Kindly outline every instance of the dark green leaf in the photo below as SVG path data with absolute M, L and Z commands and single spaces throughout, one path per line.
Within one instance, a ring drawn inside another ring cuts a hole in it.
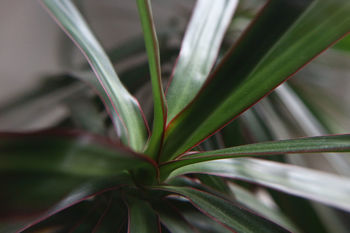
M 81 185 L 77 188 L 76 188 L 51 208 L 47 210 L 43 209 L 38 209 L 42 212 L 36 213 L 30 213 L 31 215 L 24 217 L 24 221 L 12 226 L 10 232 L 20 232 L 24 230 L 32 227 L 49 218 L 54 215 L 71 207 L 77 204 L 95 197 L 108 191 L 117 190 L 123 186 L 131 183 L 131 180 L 129 176 L 122 175 L 117 177 L 100 179 L 95 179 L 88 182 L 81 182 Z M 6 205 L 7 204 L 4 200 L 0 199 L 2 203 L 1 206 L 6 208 L 1 209 L 2 212 L 8 210 L 12 211 L 12 205 L 8 209 Z M 21 210 L 23 211 L 17 214 L 20 216 L 28 212 L 28 210 Z M 32 194 L 37 190 L 28 189 L 27 193 Z M 43 182 L 47 181 L 44 176 L 40 179 Z M 22 199 L 21 198 L 20 194 L 18 199 Z M 40 196 L 36 196 L 36 198 L 40 198 Z M 33 197 L 32 201 L 36 199 Z M 28 200 L 30 204 L 31 200 Z M 15 197 L 10 197 L 13 199 Z M 3 214 L 8 214 L 8 212 Z
M 171 121 L 167 127 L 163 151 L 163 161 L 176 156 L 190 149 L 206 137 L 220 128 L 232 119 L 236 117 L 267 94 L 321 52 L 348 32 L 350 28 L 350 2 L 346 0 L 306 0 L 302 1 L 288 0 L 270 0 L 263 10 L 246 31 L 241 38 L 212 73 L 202 89 L 191 104 Z
M 189 199 L 195 207 L 202 211 L 213 218 L 225 225 L 230 229 L 235 232 L 245 232 L 243 233 L 254 232 L 288 232 L 288 231 L 277 225 L 242 208 L 231 202 L 208 193 L 191 188 L 183 187 L 166 186 L 162 186 L 161 189 L 176 193 L 181 195 Z
M 143 155 L 134 152 L 110 141 L 106 138 L 96 137 L 90 134 L 76 132 L 72 131 L 50 132 L 41 132 L 24 134 L 8 133 L 0 134 L 0 173 L 9 172 L 34 172 L 44 174 L 60 174 L 73 175 L 83 177 L 114 175 L 118 174 L 125 170 L 138 168 L 146 166 L 150 170 L 153 162 Z
M 158 214 L 161 222 L 171 233 L 190 233 L 197 232 L 186 220 L 176 208 L 170 205 L 166 200 L 162 200 L 161 202 L 157 203 L 152 203 L 152 206 Z
M 90 200 L 82 202 L 56 214 L 23 232 L 26 233 L 33 233 L 50 231 L 48 229 L 58 229 L 57 233 L 64 233 L 68 232 L 81 233 L 92 232 L 96 233 L 117 232 L 127 220 L 127 212 L 124 204 L 120 200 L 113 198 L 111 194 L 102 195 Z
M 201 212 L 197 209 L 187 200 L 171 198 L 169 198 L 169 202 L 170 201 L 172 205 L 176 206 L 187 221 L 191 223 L 191 225 L 195 226 L 202 233 L 228 233 L 233 232 L 224 226 L 203 213 Z

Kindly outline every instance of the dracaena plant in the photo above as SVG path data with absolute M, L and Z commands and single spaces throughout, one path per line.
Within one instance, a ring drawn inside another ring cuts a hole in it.
M 27 133 L 0 133 L 0 159 L 1 189 L 0 232 L 128 232 L 132 233 L 151 232 L 216 232 L 324 232 L 330 229 L 319 225 L 317 221 L 310 221 L 303 225 L 288 212 L 288 208 L 303 208 L 296 214 L 307 220 L 316 218 L 307 214 L 320 211 L 321 207 L 332 209 L 322 212 L 334 217 L 334 211 L 350 211 L 350 182 L 348 178 L 267 159 L 273 154 L 275 159 L 285 154 L 316 153 L 350 152 L 350 135 L 342 134 L 271 141 L 239 145 L 242 137 L 235 130 L 235 119 L 271 92 L 319 54 L 349 32 L 350 26 L 350 2 L 346 0 L 269 0 L 224 56 L 218 60 L 221 43 L 238 5 L 238 0 L 198 0 L 186 31 L 170 81 L 165 91 L 162 85 L 161 58 L 149 0 L 136 0 L 144 37 L 144 42 L 148 58 L 153 104 L 153 120 L 150 128 L 137 99 L 124 87 L 110 60 L 71 0 L 42 0 L 41 4 L 55 21 L 74 42 L 86 58 L 94 73 L 77 71 L 70 71 L 72 76 L 78 76 L 92 88 L 103 102 L 113 124 L 114 134 L 97 135 L 90 132 L 71 130 L 50 130 Z M 260 125 L 273 124 L 269 102 L 265 102 L 251 109 L 246 116 L 250 131 L 260 130 Z M 254 195 L 251 187 L 267 188 L 268 195 L 275 197 L 275 206 L 267 205 Z M 220 135 L 225 141 L 236 140 L 233 147 L 224 147 L 217 132 L 233 121 Z M 270 101 L 285 100 L 285 96 L 294 92 L 286 87 L 288 91 L 269 97 Z M 343 155 L 333 155 L 339 159 Z

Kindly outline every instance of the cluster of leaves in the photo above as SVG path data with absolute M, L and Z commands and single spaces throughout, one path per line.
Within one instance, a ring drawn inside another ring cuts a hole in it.
M 219 61 L 217 59 L 224 36 L 238 5 L 238 0 L 198 0 L 184 37 L 174 69 L 165 94 L 162 79 L 162 65 L 177 54 L 177 49 L 165 46 L 165 55 L 161 55 L 149 0 L 136 0 L 148 59 L 148 67 L 134 67 L 119 78 L 112 63 L 138 52 L 144 48 L 133 41 L 129 42 L 132 49 L 125 53 L 125 46 L 108 56 L 98 42 L 74 4 L 69 0 L 41 0 L 42 5 L 82 52 L 94 72 L 84 69 L 71 71 L 63 77 L 76 78 L 84 81 L 100 98 L 114 130 L 110 134 L 108 122 L 101 114 L 101 106 L 96 106 L 97 101 L 86 93 L 87 87 L 76 80 L 62 81 L 54 85 L 55 92 L 63 92 L 58 99 L 71 107 L 73 120 L 89 132 L 74 130 L 49 130 L 31 133 L 0 133 L 0 178 L 3 187 L 1 193 L 0 226 L 1 232 L 180 232 L 345 232 L 347 227 L 336 215 L 347 215 L 337 209 L 350 211 L 350 182 L 348 178 L 285 163 L 283 154 L 289 154 L 291 159 L 301 153 L 313 153 L 350 152 L 350 134 L 314 136 L 328 131 L 319 126 L 314 126 L 310 137 L 245 144 L 254 135 L 254 142 L 294 135 L 279 133 L 284 126 L 277 115 L 281 112 L 290 111 L 290 115 L 298 119 L 297 113 L 304 114 L 301 121 L 291 126 L 305 131 L 317 121 L 301 102 L 296 107 L 289 104 L 301 101 L 292 88 L 286 85 L 257 106 L 252 106 L 319 54 L 350 31 L 350 2 L 345 0 L 271 0 L 267 2 L 240 37 Z M 152 89 L 153 119 L 146 119 L 137 100 L 130 92 L 137 90 L 147 82 L 148 70 Z M 275 205 L 268 205 L 258 197 L 256 191 L 274 199 Z M 337 164 L 345 164 L 342 155 L 332 155 Z M 50 89 L 30 96 L 40 96 L 51 93 Z M 71 122 L 63 121 L 58 126 L 68 126 Z M 248 109 L 244 116 L 230 123 Z M 67 86 L 74 91 L 68 94 Z M 150 121 L 152 125 L 151 133 L 148 126 Z M 292 121 L 287 116 L 284 121 Z

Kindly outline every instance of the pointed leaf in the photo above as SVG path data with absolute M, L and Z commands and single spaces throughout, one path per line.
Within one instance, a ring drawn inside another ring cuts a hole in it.
M 41 1 L 52 17 L 74 42 L 79 48 L 89 62 L 96 75 L 98 82 L 96 80 L 91 83 L 101 94 L 108 108 L 116 127 L 118 135 L 120 136 L 124 144 L 128 145 L 136 151 L 141 151 L 144 147 L 147 135 L 147 131 L 140 107 L 137 101 L 123 86 L 114 70 L 113 66 L 101 46 L 96 39 L 81 15 L 71 0 L 43 0 Z
M 84 177 L 102 176 L 119 174 L 124 170 L 133 169 L 143 167 L 154 170 L 152 161 L 143 155 L 135 153 L 130 150 L 112 142 L 105 138 L 101 137 L 97 137 L 90 134 L 71 131 L 44 131 L 33 133 L 4 133 L 0 134 L 0 173 L 9 172 L 16 172 L 21 173 L 28 172 L 32 172 L 44 174 L 63 174 Z
M 137 0 L 137 3 L 141 22 L 144 34 L 145 44 L 148 57 L 151 79 L 153 96 L 154 104 L 154 113 L 153 128 L 151 137 L 147 148 L 145 153 L 154 158 L 156 158 L 158 154 L 162 140 L 165 127 L 166 115 L 166 107 L 165 98 L 162 85 L 161 74 L 159 47 L 153 19 L 150 0 Z
M 82 183 L 79 187 L 75 189 L 64 198 L 48 210 L 43 212 L 39 216 L 35 215 L 23 222 L 11 227 L 12 232 L 21 232 L 32 227 L 56 214 L 84 201 L 104 193 L 108 191 L 117 190 L 123 186 L 131 183 L 130 177 L 124 175 L 117 177 L 100 179 L 96 179 L 85 183 L 86 184 Z
M 235 200 L 252 210 L 273 221 L 284 227 L 294 233 L 301 232 L 296 227 L 279 209 L 272 206 L 267 205 L 262 201 L 257 198 L 257 196 L 241 187 L 232 183 L 230 183 L 230 187 L 233 193 Z
M 98 196 L 88 201 L 84 201 L 58 213 L 43 221 L 24 231 L 24 233 L 44 232 L 48 232 L 48 229 L 56 229 L 60 232 L 77 233 L 83 233 L 90 232 L 94 233 L 115 232 L 126 222 L 127 218 L 126 219 L 127 212 L 124 207 L 124 203 L 120 200 L 115 198 L 111 199 L 111 193 L 108 193 Z
M 160 188 L 161 189 L 176 193 L 181 195 L 190 200 L 194 206 L 205 213 L 223 224 L 234 232 L 245 232 L 243 233 L 254 232 L 288 232 L 288 231 L 277 225 L 236 205 L 226 200 L 205 192 L 191 188 L 183 187 L 165 186 Z
M 208 0 L 199 0 L 197 2 L 183 40 L 180 53 L 170 85 L 167 91 L 168 113 L 168 122 L 184 108 L 193 98 L 197 93 L 206 79 L 216 60 L 222 40 L 236 8 L 238 4 L 238 0 L 218 0 L 214 1 Z
M 205 162 L 189 165 L 179 168 L 170 174 L 170 178 L 176 176 L 191 173 L 201 173 L 248 181 L 281 191 L 313 200 L 345 210 L 350 211 L 350 180 L 346 178 L 330 174 L 296 166 L 256 159 L 238 158 L 231 159 Z
M 302 1 L 288 0 L 270 0 L 236 44 L 228 53 L 212 74 L 194 100 L 178 115 L 171 121 L 167 127 L 163 149 L 164 161 L 175 157 L 193 147 L 208 136 L 236 117 L 273 90 L 277 86 L 284 81 L 312 59 L 340 38 L 350 30 L 350 2 L 346 0 L 306 0 Z
M 161 167 L 161 172 L 164 176 L 170 171 L 179 167 L 200 162 L 220 159 L 242 157 L 252 156 L 271 155 L 285 154 L 302 153 L 331 152 L 350 152 L 350 134 L 345 134 L 343 135 L 335 135 L 315 137 L 309 137 L 297 139 L 274 141 L 251 144 L 244 145 L 228 148 L 210 151 L 189 154 L 184 156 L 177 160 L 166 163 Z

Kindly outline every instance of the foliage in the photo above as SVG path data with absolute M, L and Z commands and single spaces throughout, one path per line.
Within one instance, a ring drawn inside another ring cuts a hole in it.
M 261 100 L 319 54 L 347 34 L 350 28 L 350 1 L 344 0 L 271 0 L 256 14 L 237 0 L 197 1 L 180 49 L 163 42 L 175 32 L 156 33 L 150 0 L 136 0 L 145 42 L 136 39 L 107 54 L 97 40 L 75 5 L 69 0 L 41 0 L 42 5 L 62 29 L 74 42 L 86 58 L 92 71 L 84 66 L 70 70 L 55 78 L 51 77 L 51 86 L 44 85 L 36 91 L 2 108 L 5 115 L 38 99 L 48 99 L 50 93 L 66 93 L 47 103 L 48 107 L 64 102 L 71 110 L 71 115 L 50 129 L 36 132 L 0 134 L 0 175 L 2 183 L 0 217 L 0 232 L 182 232 L 345 232 L 348 227 L 343 219 L 349 217 L 346 212 L 350 210 L 350 182 L 347 171 L 348 157 L 338 152 L 350 152 L 350 134 L 337 134 L 322 118 L 325 114 L 319 114 L 320 109 L 314 107 L 306 84 L 300 81 L 282 87 L 256 105 Z M 119 76 L 112 64 L 144 52 L 144 47 L 148 57 L 148 64 L 135 65 Z M 305 153 L 314 153 L 313 157 L 325 158 L 341 176 L 308 168 Z M 146 84 L 150 77 L 153 107 L 145 108 L 145 115 L 135 96 Z M 162 69 L 178 54 L 178 58 L 165 92 L 163 86 L 166 74 Z M 243 20 L 251 22 L 237 40 L 236 27 Z M 343 51 L 349 50 L 347 37 L 337 48 Z M 224 34 L 229 26 L 232 37 Z M 228 48 L 224 56 L 222 48 Z

